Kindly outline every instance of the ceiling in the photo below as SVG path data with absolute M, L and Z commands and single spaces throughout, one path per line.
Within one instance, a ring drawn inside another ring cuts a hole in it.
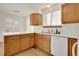
M 29 14 L 31 14 L 33 12 L 42 12 L 40 11 L 45 9 L 46 11 L 46 8 L 49 9 L 47 8 L 51 6 L 58 5 L 56 8 L 58 8 L 58 6 L 62 4 L 59 3 L 0 3 L 0 12 L 10 13 L 11 14 L 23 16 L 29 16 Z M 53 9 L 55 9 L 54 7 Z M 46 6 L 47 6 L 47 7 L 46 7 Z
M 9 13 L 23 16 L 27 16 L 29 14 L 33 12 L 40 12 L 43 7 L 46 7 L 44 6 L 48 3 L 44 4 L 46 3 L 0 3 L 0 10 L 1 12 L 5 12 Z

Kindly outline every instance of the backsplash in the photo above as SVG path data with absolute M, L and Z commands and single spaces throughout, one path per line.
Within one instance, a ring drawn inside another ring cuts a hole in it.
M 42 26 L 34 26 L 34 32 L 42 32 Z
M 56 29 L 58 29 L 59 32 L 60 30 L 60 34 L 65 35 L 79 35 L 79 23 L 73 23 L 71 24 L 63 24 L 63 27 L 62 28 L 44 28 L 41 26 L 35 26 L 34 28 L 34 32 L 40 32 L 45 31 L 43 32 L 48 32 L 49 30 L 53 32 L 51 33 L 55 33 Z
M 78 35 L 79 33 L 79 23 L 75 23 L 71 24 L 64 24 L 62 28 L 60 29 L 59 29 L 62 35 L 63 34 L 67 34 L 74 35 Z

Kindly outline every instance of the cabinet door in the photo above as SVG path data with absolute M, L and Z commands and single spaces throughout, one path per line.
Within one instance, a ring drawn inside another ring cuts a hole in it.
M 38 35 L 39 34 L 35 33 L 35 47 L 38 47 L 38 41 L 39 43 L 38 39 Z
M 22 35 L 21 38 L 21 50 L 28 49 L 30 47 L 29 42 L 30 39 L 30 35 Z
M 42 23 L 42 15 L 38 13 L 33 13 L 30 18 L 31 20 L 31 25 L 41 25 Z
M 67 47 L 68 43 L 68 38 L 61 37 L 53 36 L 52 35 L 51 43 L 51 47 L 52 45 L 51 50 L 51 54 L 57 56 L 67 56 L 68 54 L 68 45 Z
M 38 47 L 41 49 L 43 49 L 42 43 L 43 45 L 43 39 L 42 38 L 39 38 L 40 36 L 38 37 L 39 39 L 38 40 Z
M 76 17 L 79 23 L 79 3 L 76 3 L 77 7 L 77 12 L 76 10 L 77 14 L 77 17 Z
M 44 35 L 43 36 L 43 47 L 42 48 L 45 52 L 50 53 L 51 45 L 51 40 L 50 36 Z
M 41 50 L 42 48 L 42 41 L 43 37 L 42 39 L 42 34 L 36 34 L 36 41 L 35 39 L 36 43 L 36 47 L 40 48 Z
M 65 23 L 78 23 L 79 21 L 77 19 L 77 4 L 73 3 L 68 3 L 70 4 L 64 4 L 62 7 L 62 22 Z
M 8 56 L 12 55 L 20 51 L 20 40 L 18 36 L 7 36 L 9 37 L 5 37 L 4 42 L 4 54 Z
M 29 44 L 31 48 L 32 47 L 35 45 L 34 40 L 35 42 L 34 38 L 34 34 L 30 34 Z
M 68 56 L 72 56 L 72 48 L 75 42 L 76 43 L 77 41 L 77 39 L 73 38 L 69 38 L 68 41 Z M 76 45 L 75 50 L 75 54 L 77 57 L 77 45 Z
M 42 41 L 43 37 L 42 39 L 42 34 L 38 34 L 38 46 L 41 50 L 42 48 L 42 44 L 43 42 Z

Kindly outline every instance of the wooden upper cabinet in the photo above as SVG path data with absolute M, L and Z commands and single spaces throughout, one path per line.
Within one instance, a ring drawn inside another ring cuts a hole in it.
M 37 25 L 42 25 L 42 14 L 38 13 L 32 13 L 30 17 L 30 24 L 34 26 Z
M 77 12 L 76 10 L 77 14 L 77 19 L 79 23 L 79 3 L 77 3 Z
M 79 4 L 75 3 L 69 3 L 67 4 L 63 4 L 62 7 L 62 22 L 65 23 L 79 23 L 79 15 L 78 17 L 79 13 Z

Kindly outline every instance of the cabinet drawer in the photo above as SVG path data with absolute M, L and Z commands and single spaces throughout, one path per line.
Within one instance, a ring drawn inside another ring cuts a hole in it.
M 33 33 L 29 35 L 32 37 L 34 37 L 34 33 Z
M 47 39 L 51 39 L 51 36 L 47 35 L 43 35 L 43 38 Z
M 19 39 L 21 37 L 17 35 L 13 35 L 15 36 L 6 36 L 4 37 L 4 41 L 12 39 Z
M 22 37 L 20 38 L 25 38 L 30 37 L 30 34 L 25 34 L 20 36 Z
M 38 34 L 37 36 L 40 40 L 41 38 L 42 40 L 43 36 L 42 34 Z

